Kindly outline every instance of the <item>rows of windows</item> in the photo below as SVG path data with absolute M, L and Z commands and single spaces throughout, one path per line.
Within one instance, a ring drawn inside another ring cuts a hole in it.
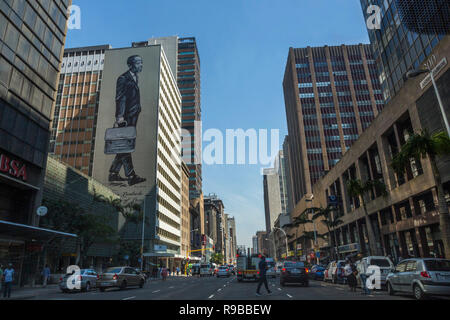
M 166 200 L 159 195 L 157 197 L 157 202 L 164 207 L 169 211 L 178 217 L 180 217 L 180 211 L 178 210 L 174 207 Z
M 180 229 L 180 224 L 171 219 L 159 211 L 157 211 L 157 219 L 162 221 L 171 226 L 177 229 Z
M 173 168 L 172 164 L 171 164 L 160 150 L 158 150 L 158 155 L 164 163 L 169 169 L 178 181 L 180 178 L 180 176 L 178 172 Z
M 158 172 L 171 184 L 174 189 L 178 192 L 180 191 L 180 187 L 177 184 L 164 169 L 160 164 L 157 165 L 158 169 Z
M 162 237 L 178 242 L 180 242 L 180 237 L 173 234 L 169 232 L 158 227 L 156 227 L 157 234 Z

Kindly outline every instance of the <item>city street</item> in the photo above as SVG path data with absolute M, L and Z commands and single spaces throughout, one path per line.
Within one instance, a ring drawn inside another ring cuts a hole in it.
M 355 293 L 349 291 L 346 285 L 335 285 L 318 281 L 310 281 L 310 287 L 294 286 L 281 287 L 278 279 L 269 279 L 269 284 L 272 295 L 268 296 L 263 286 L 261 290 L 262 296 L 258 298 L 255 294 L 257 284 L 253 282 L 237 282 L 236 277 L 227 278 L 207 277 L 203 278 L 183 277 L 173 277 L 164 282 L 160 280 L 147 282 L 143 289 L 129 288 L 124 290 L 110 289 L 105 292 L 95 291 L 83 293 L 63 293 L 56 289 L 52 291 L 40 294 L 33 300 L 411 300 L 413 297 L 403 296 L 389 296 L 386 291 L 378 291 L 369 296 L 362 295 L 360 289 Z

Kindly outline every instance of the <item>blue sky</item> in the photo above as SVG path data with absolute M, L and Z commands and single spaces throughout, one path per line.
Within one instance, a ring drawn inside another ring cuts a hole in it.
M 109 44 L 116 48 L 130 46 L 133 41 L 143 41 L 149 38 L 176 35 L 183 37 L 196 36 L 201 62 L 201 98 L 203 129 L 216 128 L 224 132 L 228 129 L 280 129 L 280 147 L 287 130 L 282 83 L 289 47 L 297 47 L 369 43 L 359 0 L 230 0 L 226 1 L 210 0 L 113 0 L 73 0 L 73 4 L 80 6 L 82 19 L 81 30 L 69 30 L 66 42 L 66 48 L 104 44 Z M 262 178 L 259 165 L 203 165 L 204 194 L 215 193 L 224 201 L 226 212 L 236 218 L 238 244 L 251 246 L 251 239 L 257 230 L 265 230 Z

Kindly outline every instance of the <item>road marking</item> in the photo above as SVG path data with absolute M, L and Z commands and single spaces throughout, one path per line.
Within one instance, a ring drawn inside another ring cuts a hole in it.
M 130 300 L 136 298 L 136 296 L 132 296 L 134 297 L 130 297 L 122 299 L 123 300 Z
M 287 295 L 289 298 L 293 298 L 291 295 L 287 294 Z
M 157 293 L 161 291 L 162 290 L 157 290 L 153 292 L 151 293 Z
M 208 299 L 210 299 L 214 297 L 214 295 L 215 294 L 211 295 Z
M 217 291 L 219 292 L 223 289 L 218 289 Z
M 277 289 L 280 291 L 282 291 L 282 289 L 280 288 Z
M 226 287 L 226 285 L 223 286 Z
M 169 289 L 173 289 L 175 287 L 172 286 L 170 287 L 169 288 Z

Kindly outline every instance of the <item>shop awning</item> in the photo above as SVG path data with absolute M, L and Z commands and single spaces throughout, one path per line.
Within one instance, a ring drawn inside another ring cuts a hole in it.
M 146 257 L 175 257 L 175 254 L 169 253 L 164 253 L 160 252 L 162 253 L 144 253 L 143 256 Z
M 66 233 L 58 231 L 36 227 L 34 226 L 21 224 L 0 220 L 0 235 L 4 236 L 5 235 L 10 236 L 16 238 L 21 238 L 32 241 L 41 241 L 48 240 L 56 238 L 75 238 L 79 237 L 75 234 Z

